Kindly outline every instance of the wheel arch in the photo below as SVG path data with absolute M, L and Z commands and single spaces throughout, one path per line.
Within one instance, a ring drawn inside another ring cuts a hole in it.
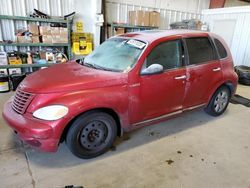
M 231 96 L 234 95 L 235 91 L 235 88 L 232 82 L 226 82 L 223 84 L 221 84 L 228 87 L 230 91 Z
M 222 87 L 223 86 L 225 86 L 229 89 L 231 97 L 234 93 L 235 92 L 235 88 L 232 82 L 228 81 L 223 83 L 222 83 L 214 89 L 214 90 L 209 97 L 208 103 L 209 105 L 209 103 L 216 91 Z
M 86 111 L 82 112 L 77 115 L 72 119 L 70 121 L 65 127 L 62 133 L 60 138 L 60 142 L 63 142 L 65 140 L 67 133 L 71 126 L 74 121 L 80 116 L 86 113 L 99 112 L 104 112 L 112 116 L 116 122 L 117 124 L 117 136 L 122 136 L 123 134 L 123 130 L 121 125 L 121 121 L 119 116 L 117 112 L 110 108 L 106 108 L 105 107 L 101 108 L 98 108 L 90 109 Z

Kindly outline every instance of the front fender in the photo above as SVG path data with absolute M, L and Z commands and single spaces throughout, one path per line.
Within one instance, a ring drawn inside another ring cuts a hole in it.
M 112 110 L 117 113 L 117 114 L 120 119 L 121 126 L 126 126 L 129 124 L 128 115 L 128 96 L 127 85 L 118 86 L 102 88 L 98 88 L 94 89 L 77 91 L 66 93 L 44 94 L 40 94 L 36 96 L 29 107 L 27 111 L 32 113 L 39 108 L 50 105 L 58 104 L 67 106 L 69 109 L 69 113 L 64 117 L 70 120 L 67 122 L 69 122 L 74 118 L 80 114 L 90 110 L 102 108 L 107 108 Z

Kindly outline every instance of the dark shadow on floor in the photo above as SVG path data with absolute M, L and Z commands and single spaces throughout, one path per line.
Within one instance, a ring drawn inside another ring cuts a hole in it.
M 187 112 L 173 119 L 163 122 L 142 128 L 129 133 L 125 133 L 123 137 L 117 138 L 112 148 L 106 153 L 96 158 L 88 160 L 80 159 L 76 157 L 70 152 L 65 143 L 62 143 L 56 153 L 44 153 L 32 148 L 25 144 L 22 149 L 16 150 L 16 152 L 25 152 L 29 159 L 31 164 L 35 162 L 35 165 L 44 166 L 50 168 L 61 168 L 80 165 L 81 164 L 93 162 L 104 159 L 111 156 L 119 154 L 126 151 L 149 143 L 168 136 L 173 135 L 182 131 L 204 125 L 206 122 L 210 122 L 227 115 L 227 112 L 223 115 L 219 117 L 215 118 L 208 115 L 202 110 L 195 110 L 197 111 Z

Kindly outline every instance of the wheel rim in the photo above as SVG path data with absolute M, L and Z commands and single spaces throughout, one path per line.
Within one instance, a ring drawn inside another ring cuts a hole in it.
M 94 150 L 99 149 L 103 147 L 105 147 L 106 141 L 108 138 L 108 128 L 105 122 L 95 120 L 97 121 L 92 121 L 87 124 L 82 130 L 80 134 L 80 144 L 85 148 L 89 150 Z
M 223 111 L 226 107 L 228 102 L 228 93 L 225 91 L 220 91 L 217 95 L 214 102 L 214 108 L 215 112 L 219 113 Z

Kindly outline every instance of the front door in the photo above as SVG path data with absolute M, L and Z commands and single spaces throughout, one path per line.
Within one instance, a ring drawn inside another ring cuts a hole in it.
M 140 86 L 138 100 L 139 98 L 139 116 L 137 116 L 137 122 L 148 120 L 162 116 L 169 113 L 177 111 L 182 109 L 182 104 L 185 90 L 186 80 L 186 70 L 183 64 L 183 50 L 182 41 L 179 39 L 175 40 L 163 42 L 154 47 L 147 57 L 143 65 L 142 70 L 148 67 L 153 64 L 159 64 L 163 66 L 164 72 L 162 73 L 151 75 L 140 75 Z

